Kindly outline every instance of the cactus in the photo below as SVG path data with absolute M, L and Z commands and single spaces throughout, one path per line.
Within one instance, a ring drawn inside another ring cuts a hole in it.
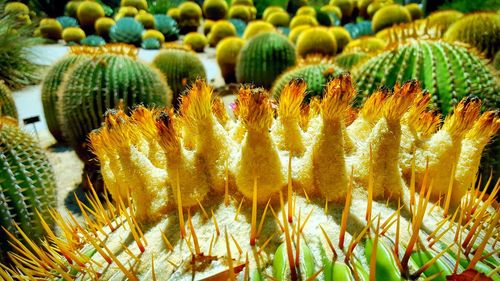
M 56 19 L 61 25 L 63 30 L 64 29 L 68 27 L 79 27 L 78 21 L 75 18 L 67 16 L 60 16 L 62 17 L 57 17 Z
M 375 1 L 369 4 L 367 8 L 368 19 L 369 18 L 373 18 L 374 14 L 380 9 L 383 7 L 393 4 L 394 4 L 394 1 L 392 0 L 375 0 Z
M 485 54 L 486 57 L 491 58 L 500 50 L 500 14 L 483 12 L 481 13 L 476 13 L 465 16 L 450 26 L 444 35 L 443 39 L 451 42 L 458 41 L 469 44 Z
M 307 87 L 306 94 L 303 100 L 307 103 L 314 97 L 322 97 L 326 89 L 326 85 L 334 78 L 344 72 L 343 70 L 332 63 L 327 61 L 311 62 L 306 62 L 301 64 L 286 71 L 276 79 L 270 92 L 271 96 L 278 100 L 280 95 L 288 84 L 295 79 L 301 79 L 306 83 Z
M 290 17 L 288 13 L 286 12 L 275 12 L 270 15 L 267 20 L 269 23 L 276 27 L 288 27 L 290 22 Z
M 401 5 L 394 4 L 392 5 L 388 5 L 380 9 L 374 14 L 372 22 L 372 28 L 373 32 L 377 32 L 385 28 L 393 26 L 395 24 L 411 22 L 412 18 L 410 12 Z
M 259 34 L 268 32 L 272 32 L 275 31 L 275 27 L 271 24 L 267 22 L 259 20 L 255 21 L 253 21 L 248 24 L 243 35 L 243 39 L 248 40 L 254 37 Z
M 411 3 L 404 6 L 408 11 L 410 13 L 412 21 L 414 21 L 423 17 L 423 11 L 421 10 L 419 5 L 415 3 Z
M 124 17 L 134 17 L 140 12 L 134 7 L 130 7 L 126 6 L 128 7 L 120 7 L 114 18 L 116 21 Z
M 72 0 L 72 1 L 67 2 L 65 6 L 65 15 L 75 18 L 77 17 L 77 12 L 78 6 L 83 2 L 81 1 Z
M 178 8 L 172 8 L 168 10 L 167 15 L 168 16 L 169 16 L 175 20 L 176 22 L 180 22 L 181 18 L 180 20 L 180 9 Z
M 363 17 L 364 18 L 368 18 L 367 7 L 375 0 L 358 0 L 357 5 L 357 7 L 359 12 L 359 16 Z
M 159 106 L 167 106 L 171 101 L 170 92 L 167 85 L 158 70 L 136 60 L 131 56 L 112 54 L 104 54 L 97 54 L 93 59 L 83 60 L 74 65 L 65 75 L 60 90 L 61 95 L 58 100 L 58 108 L 61 118 L 61 122 L 65 139 L 75 150 L 82 160 L 87 161 L 91 159 L 86 142 L 88 133 L 99 127 L 106 110 L 115 108 L 121 103 L 127 108 L 141 103 Z
M 3 13 L 10 14 L 17 16 L 22 15 L 29 15 L 30 11 L 28 7 L 28 6 L 23 3 L 19 2 L 10 2 L 6 4 L 5 4 Z
M 337 45 L 337 53 L 341 53 L 345 47 L 352 39 L 349 32 L 344 28 L 342 27 L 330 27 L 328 30 L 334 37 L 336 41 Z
M 203 65 L 201 61 L 194 52 L 178 49 L 166 49 L 158 53 L 153 60 L 153 65 L 159 69 L 165 76 L 173 92 L 173 105 L 176 109 L 178 105 L 179 99 L 188 85 L 189 85 L 198 78 L 206 80 L 206 73 Z
M 220 20 L 215 23 L 210 32 L 208 36 L 208 41 L 210 45 L 210 46 L 215 47 L 218 43 L 221 40 L 227 37 L 234 36 L 236 36 L 236 29 L 232 23 L 226 20 Z
M 141 44 L 141 48 L 149 50 L 156 50 L 160 49 L 162 45 L 161 44 L 158 40 L 159 39 L 153 38 L 150 38 L 143 40 Z
M 239 19 L 229 19 L 229 23 L 230 21 L 236 29 L 237 35 L 237 36 L 242 37 L 243 37 L 244 32 L 247 26 L 247 24 L 243 21 Z
M 121 111 L 108 113 L 103 127 L 89 135 L 93 150 L 100 162 L 108 191 L 118 202 L 100 201 L 97 195 L 89 195 L 95 217 L 90 216 L 89 207 L 81 206 L 86 221 L 81 224 L 63 218 L 55 220 L 62 231 L 59 237 L 51 232 L 43 245 L 19 249 L 13 257 L 13 265 L 1 267 L 2 276 L 17 278 L 84 279 L 95 273 L 101 279 L 156 280 L 158 275 L 165 280 L 400 280 L 472 280 L 475 276 L 484 280 L 498 279 L 497 232 L 499 213 L 495 211 L 498 183 L 490 197 L 484 196 L 477 189 L 467 192 L 485 143 L 499 130 L 498 117 L 493 112 L 479 113 L 480 102 L 476 99 L 463 100 L 438 129 L 439 118 L 425 110 L 429 95 L 421 93 L 416 82 L 409 82 L 389 93 L 381 91 L 365 104 L 356 118 L 350 104 L 356 92 L 348 76 L 343 75 L 327 84 L 323 99 L 316 99 L 308 111 L 302 108 L 306 85 L 301 80 L 294 80 L 284 88 L 277 105 L 262 89 L 241 87 L 234 105 L 237 122 L 226 115 L 219 99 L 213 99 L 213 89 L 201 82 L 195 83 L 182 101 L 180 112 L 153 110 L 139 107 L 128 115 Z M 195 146 L 184 146 L 192 140 Z
M 385 49 L 386 45 L 387 45 L 386 41 L 383 40 L 375 37 L 363 37 L 358 39 L 350 41 L 344 48 L 344 52 L 350 52 L 359 51 L 368 53 L 377 52 Z
M 314 17 L 316 17 L 316 11 L 313 7 L 307 6 L 302 6 L 297 10 L 296 15 L 308 15 Z
M 458 11 L 452 10 L 444 10 L 442 11 L 437 11 L 430 14 L 427 18 L 428 23 L 429 27 L 438 26 L 440 26 L 443 31 L 445 31 L 454 23 L 464 16 L 464 14 Z
M 228 5 L 225 0 L 205 0 L 203 4 L 203 11 L 206 19 L 214 20 L 218 20 L 225 19 L 228 12 Z
M 235 71 L 237 58 L 238 55 L 245 42 L 246 41 L 242 39 L 237 37 L 227 37 L 220 41 L 216 48 L 216 59 L 221 71 L 223 77 L 226 84 L 235 83 L 236 81 Z
M 133 18 L 126 17 L 118 20 L 115 25 L 111 27 L 109 36 L 112 41 L 115 42 L 134 44 L 139 44 L 141 41 L 141 36 L 144 29 L 141 23 L 140 23 Z
M 4 118 L 0 118 L 0 168 L 2 180 L 0 186 L 0 211 L 1 215 L 0 244 L 0 261 L 8 262 L 7 252 L 14 249 L 9 243 L 9 237 L 24 240 L 21 232 L 25 233 L 26 237 L 30 242 L 39 243 L 46 231 L 40 215 L 49 228 L 53 225 L 49 209 L 56 207 L 56 186 L 52 168 L 47 158 L 38 144 L 37 140 L 27 133 L 18 128 L 16 123 L 12 124 Z
M 331 34 L 327 28 L 323 27 L 317 27 L 308 29 L 301 33 L 297 40 L 296 49 L 297 47 L 297 54 L 301 57 L 305 57 L 309 55 L 320 55 L 328 57 L 333 56 L 337 53 L 337 43 L 335 37 Z
M 133 18 L 142 24 L 145 29 L 154 29 L 155 27 L 155 17 L 152 15 L 142 10 Z
M 362 51 L 352 51 L 348 52 L 345 52 L 341 53 L 335 57 L 335 64 L 344 69 L 350 71 L 354 69 L 360 64 L 372 57 L 370 54 Z
M 156 29 L 162 33 L 165 37 L 165 41 L 169 42 L 177 40 L 179 36 L 179 30 L 176 22 L 172 17 L 164 15 L 154 15 L 155 20 L 156 24 Z
M 178 22 L 180 29 L 181 34 L 186 34 L 190 32 L 195 32 L 200 24 L 200 21 L 202 17 L 202 11 L 199 5 L 193 2 L 183 2 L 179 7 L 179 17 L 180 17 Z
M 6 116 L 8 116 L 16 120 L 18 119 L 18 115 L 14 99 L 10 90 L 5 84 L 4 80 L 0 80 L 0 118 Z
M 85 33 L 81 28 L 77 27 L 69 27 L 65 29 L 64 29 L 62 33 L 62 38 L 67 44 L 71 45 L 71 43 L 79 44 L 82 39 L 86 38 L 86 34 Z
M 239 53 L 236 65 L 236 75 L 238 83 L 251 83 L 255 85 L 270 88 L 274 80 L 287 68 L 295 65 L 296 61 L 295 49 L 286 37 L 272 32 L 259 34 L 246 42 Z
M 153 29 L 150 29 L 143 32 L 141 38 L 142 36 L 142 41 L 152 38 L 156 39 L 157 40 L 162 44 L 165 42 L 165 38 L 163 34 L 162 33 L 158 31 Z
M 229 10 L 228 17 L 231 19 L 239 19 L 245 22 L 246 23 L 252 20 L 252 15 L 250 10 L 249 7 L 242 5 L 233 5 Z
M 183 43 L 186 45 L 190 46 L 193 51 L 197 52 L 203 52 L 205 47 L 208 43 L 207 39 L 203 34 L 195 32 L 192 32 L 187 34 L 184 38 Z
M 208 35 L 211 29 L 215 23 L 215 21 L 211 20 L 205 20 L 203 24 L 203 33 L 206 35 Z
M 101 36 L 95 35 L 90 35 L 80 41 L 80 44 L 85 46 L 89 46 L 96 47 L 103 46 L 107 43 L 106 42 Z
M 315 17 L 313 17 L 306 15 L 299 15 L 292 18 L 290 24 L 290 29 L 294 30 L 293 29 L 301 25 L 318 26 L 318 23 Z
M 294 28 L 289 32 L 288 39 L 294 44 L 296 44 L 298 38 L 302 32 L 311 28 L 311 26 L 307 25 L 301 25 L 299 26 Z
M 91 1 L 83 1 L 78 7 L 77 12 L 77 16 L 78 20 L 82 27 L 89 28 L 93 28 L 94 24 L 97 19 L 105 16 L 105 13 L 103 8 L 99 3 Z
M 331 0 L 329 4 L 332 5 L 334 5 L 340 8 L 342 12 L 342 21 L 344 22 L 351 18 L 351 15 L 352 17 L 355 6 L 355 2 L 352 0 Z
M 286 12 L 286 10 L 279 6 L 269 6 L 263 11 L 262 18 L 263 20 L 267 21 L 269 16 L 273 13 L 276 12 Z
M 338 6 L 332 5 L 325 5 L 320 8 L 320 11 L 330 14 L 331 14 L 335 15 L 337 19 L 342 19 L 342 11 Z
M 372 23 L 369 21 L 360 21 L 362 22 L 354 23 L 349 23 L 343 26 L 350 34 L 352 39 L 356 39 L 363 36 L 368 36 L 373 35 L 372 28 Z
M 40 33 L 44 38 L 54 40 L 58 40 L 62 38 L 62 31 L 63 29 L 61 23 L 55 19 L 49 18 L 45 18 L 40 21 L 39 27 Z
M 138 10 L 147 10 L 148 8 L 148 2 L 145 0 L 121 0 L 120 5 L 120 6 L 125 7 L 134 7 Z
M 104 38 L 109 38 L 109 34 L 111 29 L 116 23 L 113 19 L 107 17 L 103 17 L 96 20 L 94 27 L 97 34 L 98 35 Z

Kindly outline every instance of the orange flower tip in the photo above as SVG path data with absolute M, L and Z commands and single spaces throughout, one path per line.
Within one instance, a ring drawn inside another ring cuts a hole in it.
M 477 139 L 483 137 L 489 138 L 497 133 L 500 128 L 500 110 L 490 111 L 483 113 L 480 117 L 475 123 L 472 129 L 467 133 L 467 138 L 472 139 Z
M 300 117 L 301 105 L 304 99 L 307 88 L 307 84 L 305 82 L 302 78 L 294 78 L 285 86 L 280 96 L 278 108 L 278 115 L 282 118 L 296 118 Z
M 354 88 L 353 88 L 351 76 L 348 74 L 343 74 L 338 77 L 334 79 L 327 84 L 325 94 L 321 102 L 321 110 L 323 118 L 328 120 L 337 119 L 343 119 L 349 109 L 356 92 Z
M 179 139 L 176 133 L 173 122 L 173 111 L 167 112 L 169 113 L 163 112 L 160 113 L 156 122 L 156 126 L 158 130 L 158 135 L 160 139 L 159 142 L 162 148 L 169 151 L 179 147 Z
M 423 137 L 427 137 L 435 133 L 441 121 L 441 115 L 436 111 L 425 111 L 420 114 L 418 119 L 413 123 L 417 132 L 421 133 Z
M 227 112 L 224 104 L 221 98 L 219 97 L 215 97 L 212 104 L 212 112 L 220 123 L 220 124 L 224 125 L 228 122 L 230 118 Z
M 181 115 L 187 123 L 192 123 L 192 126 L 196 121 L 212 117 L 211 112 L 213 89 L 202 80 L 198 78 L 191 86 L 186 95 L 181 96 L 179 111 Z
M 244 88 L 240 90 L 236 103 L 235 115 L 236 113 L 248 129 L 249 128 L 257 130 L 264 130 L 268 131 L 271 126 L 274 119 L 274 111 L 275 105 L 269 97 L 267 92 L 261 88 L 252 89 L 248 88 Z
M 481 106 L 481 102 L 479 98 L 472 96 L 468 96 L 461 101 L 454 109 L 453 114 L 447 117 L 444 123 L 443 129 L 447 131 L 451 134 L 457 136 L 461 136 L 468 130 L 473 126 L 474 122 L 478 119 L 480 112 Z
M 380 116 L 382 107 L 385 101 L 388 96 L 388 89 L 385 87 L 381 87 L 378 91 L 372 94 L 365 102 L 360 112 L 361 116 L 368 121 L 374 122 L 377 121 Z
M 419 85 L 417 81 L 412 80 L 403 84 L 403 86 L 396 85 L 393 94 L 389 96 L 387 100 L 384 104 L 383 109 L 385 117 L 389 120 L 399 120 L 403 115 L 410 107 L 413 103 L 416 95 L 420 90 Z

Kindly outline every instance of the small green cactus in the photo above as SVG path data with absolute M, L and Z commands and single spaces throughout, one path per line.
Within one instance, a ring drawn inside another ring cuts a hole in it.
M 208 42 L 207 38 L 202 34 L 196 32 L 192 32 L 187 34 L 184 38 L 183 42 L 184 44 L 189 46 L 196 52 L 203 52 L 204 48 L 207 46 Z
M 121 0 L 120 5 L 120 6 L 124 7 L 128 6 L 129 7 L 134 7 L 138 10 L 147 10 L 148 8 L 148 2 L 145 0 Z
M 221 40 L 227 37 L 233 36 L 237 36 L 236 29 L 232 23 L 226 20 L 220 20 L 215 23 L 211 29 L 210 33 L 208 35 L 208 41 L 210 45 L 210 46 L 215 47 L 218 43 Z
M 181 34 L 185 34 L 196 31 L 200 23 L 202 16 L 202 10 L 199 5 L 194 2 L 183 2 L 179 7 L 179 14 L 180 18 L 178 22 L 180 29 Z
M 78 6 L 77 13 L 77 17 L 79 21 L 79 22 L 83 27 L 88 28 L 88 27 L 93 28 L 94 24 L 97 19 L 105 16 L 105 13 L 103 8 L 99 3 L 91 1 L 84 1 Z
M 443 37 L 443 39 L 451 42 L 458 41 L 469 44 L 485 54 L 486 57 L 491 58 L 500 50 L 500 15 L 493 12 L 482 12 L 480 13 L 474 13 L 463 17 L 449 27 Z
M 269 16 L 266 21 L 276 27 L 288 27 L 290 22 L 290 15 L 286 12 L 280 12 L 282 11 L 273 13 L 270 15 Z
M 94 25 L 95 30 L 97 34 L 98 35 L 104 38 L 109 38 L 109 35 L 111 27 L 115 25 L 117 23 L 111 18 L 107 17 L 104 17 L 97 19 Z
M 240 5 L 234 5 L 229 9 L 229 13 L 228 15 L 230 19 L 239 19 L 245 21 L 243 22 L 248 22 L 252 20 L 252 14 L 248 6 Z
M 14 223 L 36 243 L 42 238 L 45 231 L 38 214 L 38 212 L 51 227 L 53 223 L 48 209 L 56 207 L 56 185 L 52 168 L 46 156 L 38 145 L 38 141 L 29 134 L 21 130 L 15 124 L 11 124 L 6 120 L 0 120 L 0 172 L 1 176 L 0 191 L 0 238 L 0 260 L 7 262 L 7 252 L 14 249 L 10 245 L 6 230 L 16 237 L 22 239 L 19 231 L 15 228 Z
M 299 15 L 292 18 L 290 24 L 290 29 L 293 29 L 301 25 L 318 26 L 318 22 L 316 18 L 308 15 Z
M 248 40 L 252 38 L 261 33 L 271 32 L 275 31 L 275 27 L 271 24 L 267 22 L 259 20 L 255 21 L 253 21 L 248 24 L 245 30 L 243 35 L 243 39 Z
M 45 18 L 40 21 L 39 27 L 40 33 L 43 38 L 54 40 L 58 40 L 62 38 L 62 31 L 63 29 L 61 23 L 55 19 L 51 18 Z
M 408 11 L 410 13 L 412 21 L 414 21 L 423 17 L 423 12 L 419 5 L 416 3 L 411 3 L 404 6 Z
M 153 65 L 159 69 L 165 76 L 173 92 L 173 102 L 174 107 L 177 107 L 179 98 L 185 90 L 187 86 L 197 79 L 206 79 L 206 73 L 203 64 L 194 52 L 180 49 L 166 49 L 157 54 L 153 61 Z
M 368 53 L 361 51 L 351 51 L 349 52 L 343 52 L 336 56 L 335 59 L 335 64 L 344 69 L 350 71 L 356 67 L 357 65 L 362 63 L 372 57 Z
M 269 89 L 276 77 L 289 67 L 295 65 L 296 59 L 295 48 L 287 38 L 279 34 L 271 32 L 262 33 L 254 37 L 245 43 L 238 56 L 236 67 L 236 75 L 238 83 L 252 83 L 258 86 L 262 86 Z
M 220 41 L 216 48 L 216 59 L 219 66 L 221 70 L 221 72 L 226 84 L 232 83 L 236 82 L 235 70 L 237 58 L 238 55 L 245 42 L 246 41 L 242 39 L 237 37 L 227 37 Z
M 101 36 L 95 35 L 90 35 L 80 41 L 80 44 L 86 46 L 97 47 L 106 45 L 106 41 Z
M 323 27 L 317 27 L 308 29 L 301 33 L 297 40 L 296 49 L 297 47 L 297 54 L 301 57 L 306 57 L 309 55 L 319 55 L 328 57 L 333 56 L 337 53 L 337 43 L 335 37 L 331 34 L 327 28 Z
M 162 33 L 165 37 L 165 41 L 169 42 L 177 40 L 179 36 L 179 30 L 178 26 L 176 22 L 172 17 L 164 15 L 156 14 L 154 16 L 156 24 L 156 29 Z
M 126 17 L 118 20 L 115 25 L 111 27 L 110 32 L 110 37 L 113 42 L 117 42 L 133 44 L 139 44 L 141 41 L 141 36 L 144 29 L 141 23 L 140 23 L 133 18 Z
M 161 48 L 161 45 L 157 38 L 149 38 L 142 41 L 141 46 L 143 49 L 150 50 L 156 50 Z
M 218 20 L 225 19 L 227 15 L 228 11 L 228 5 L 225 0 L 205 0 L 203 4 L 203 11 L 206 19 L 214 20 Z
M 10 90 L 5 84 L 4 80 L 0 80 L 0 117 L 7 116 L 14 118 L 16 120 L 18 119 L 18 115 L 14 100 L 12 94 Z
M 65 29 L 64 29 L 62 33 L 62 39 L 68 44 L 75 43 L 80 45 L 80 41 L 86 37 L 85 33 L 81 28 L 77 27 L 69 27 Z
M 345 47 L 352 39 L 350 34 L 345 28 L 341 27 L 330 27 L 329 29 L 330 33 L 334 36 L 337 44 L 337 53 L 341 53 Z
M 154 29 L 155 27 L 155 19 L 153 15 L 142 10 L 133 18 L 142 24 L 145 29 Z
M 165 41 L 165 38 L 163 34 L 160 31 L 152 29 L 150 29 L 145 31 L 144 31 L 141 36 L 142 37 L 142 41 L 146 40 L 150 38 L 154 38 L 157 39 L 162 45 Z
M 372 22 L 372 28 L 373 32 L 377 32 L 385 28 L 390 27 L 395 24 L 411 22 L 412 18 L 410 12 L 401 5 L 394 4 L 392 5 L 388 5 L 380 9 L 374 14 Z
M 57 17 L 56 19 L 61 25 L 63 29 L 67 28 L 68 27 L 79 27 L 78 21 L 75 18 L 67 16 L 60 16 L 62 17 Z

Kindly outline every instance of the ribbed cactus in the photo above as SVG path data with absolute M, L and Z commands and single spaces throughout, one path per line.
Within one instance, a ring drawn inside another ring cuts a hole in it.
M 65 75 L 60 91 L 61 95 L 58 100 L 58 106 L 64 137 L 73 147 L 79 156 L 84 160 L 91 160 L 86 142 L 88 133 L 99 127 L 106 110 L 116 108 L 123 105 L 126 109 L 140 103 L 158 106 L 165 106 L 172 102 L 168 87 L 158 70 L 138 61 L 134 57 L 112 54 L 98 54 L 90 60 L 82 60 L 73 66 Z
M 360 37 L 365 36 L 373 35 L 372 27 L 372 23 L 369 21 L 360 21 L 362 22 L 354 23 L 349 23 L 345 25 L 344 26 L 344 27 L 350 34 L 353 39 L 356 39 Z
M 484 12 L 482 13 L 476 13 L 465 16 L 450 26 L 444 35 L 443 39 L 451 42 L 458 41 L 469 44 L 485 54 L 489 58 L 493 58 L 496 53 L 500 50 L 500 15 L 493 12 L 490 13 Z
M 177 40 L 179 36 L 179 29 L 177 24 L 175 20 L 169 16 L 157 14 L 154 16 L 156 24 L 156 29 L 162 33 L 165 37 L 165 40 L 168 42 Z
M 207 0 L 203 2 L 203 11 L 206 19 L 215 20 L 225 19 L 228 12 L 228 5 L 225 0 Z
M 236 75 L 238 83 L 251 83 L 258 86 L 262 86 L 269 89 L 276 77 L 289 67 L 294 66 L 296 62 L 295 47 L 289 42 L 287 38 L 276 33 L 269 32 L 260 34 L 247 41 L 239 53 L 236 66 Z
M 125 17 L 118 20 L 115 25 L 111 27 L 109 36 L 113 42 L 127 43 L 132 44 L 139 44 L 141 41 L 141 36 L 144 29 L 141 23 L 140 23 L 133 18 Z
M 179 99 L 182 94 L 191 83 L 197 79 L 206 79 L 206 73 L 203 64 L 194 52 L 180 49 L 166 49 L 157 54 L 153 61 L 153 65 L 159 69 L 165 76 L 173 92 L 173 102 L 174 107 L 177 107 Z
M 302 79 L 307 86 L 306 94 L 304 98 L 304 102 L 309 102 L 312 97 L 322 97 L 326 89 L 326 85 L 334 78 L 344 72 L 342 69 L 330 62 L 326 61 L 325 62 L 321 61 L 310 63 L 306 62 L 288 70 L 281 75 L 276 79 L 270 92 L 270 95 L 278 100 L 280 95 L 288 84 L 295 79 Z
M 376 12 L 373 17 L 372 24 L 372 28 L 373 32 L 377 32 L 385 28 L 390 27 L 396 24 L 411 22 L 412 18 L 410 12 L 401 5 L 394 4 L 392 5 L 388 5 L 383 7 Z
M 297 54 L 301 57 L 306 57 L 309 55 L 321 55 L 329 57 L 334 56 L 337 52 L 337 43 L 335 37 L 331 34 L 327 28 L 323 27 L 317 27 L 308 29 L 301 33 L 297 40 L 296 46 L 297 50 Z
M 86 46 L 90 46 L 94 47 L 103 46 L 107 43 L 106 42 L 101 36 L 95 35 L 90 35 L 80 41 L 80 44 Z
M 15 103 L 13 98 L 12 93 L 3 80 L 0 80 L 0 118 L 4 116 L 8 116 L 11 117 L 16 120 L 18 119 L 18 115 Z
M 428 90 L 432 95 L 433 106 L 446 114 L 456 103 L 466 96 L 473 95 L 480 97 L 483 101 L 483 106 L 490 109 L 500 107 L 500 96 L 496 94 L 498 87 L 492 74 L 482 61 L 465 47 L 440 41 L 412 41 L 395 47 L 374 57 L 361 66 L 356 74 L 358 87 L 364 97 L 383 85 L 392 88 L 396 82 L 402 83 L 411 79 L 416 79 L 421 82 L 423 89 Z
M 75 18 L 67 16 L 60 16 L 62 17 L 57 17 L 56 19 L 61 25 L 63 30 L 64 29 L 68 27 L 79 27 L 78 21 Z
M 122 111 L 109 111 L 102 127 L 89 136 L 93 150 L 99 160 L 108 192 L 116 201 L 100 200 L 97 194 L 89 196 L 90 207 L 81 206 L 85 221 L 82 225 L 67 219 L 56 219 L 62 234 L 50 233 L 45 244 L 17 250 L 13 265 L 0 268 L 1 275 L 17 279 L 83 279 L 96 277 L 102 280 L 276 280 L 361 280 L 393 281 L 412 280 L 499 280 L 498 223 L 500 215 L 495 197 L 500 188 L 497 183 L 491 196 L 484 195 L 472 184 L 484 146 L 499 129 L 499 117 L 492 111 L 480 114 L 480 100 L 463 99 L 440 127 L 440 119 L 425 109 L 430 95 L 421 92 L 416 81 L 410 81 L 390 92 L 383 90 L 374 94 L 357 113 L 350 105 L 357 91 L 348 76 L 343 75 L 327 84 L 324 96 L 307 106 L 303 101 L 307 85 L 301 80 L 293 80 L 284 88 L 279 101 L 273 101 L 263 89 L 241 87 L 233 107 L 238 120 L 234 120 L 226 114 L 220 99 L 213 97 L 213 89 L 202 82 L 194 83 L 183 100 L 178 113 L 168 110 L 137 108 L 129 114 Z
M 348 52 L 344 52 L 339 54 L 335 57 L 335 64 L 344 69 L 349 71 L 355 68 L 358 64 L 362 63 L 372 57 L 371 55 L 365 52 L 361 51 L 352 51 Z
M 15 249 L 9 244 L 11 240 L 5 231 L 9 232 L 18 239 L 25 241 L 14 224 L 18 225 L 20 230 L 26 234 L 28 239 L 38 243 L 46 231 L 38 214 L 42 216 L 49 227 L 53 226 L 51 217 L 49 213 L 49 208 L 55 208 L 57 200 L 56 195 L 56 185 L 51 165 L 36 140 L 29 134 L 18 128 L 16 124 L 10 124 L 8 120 L 0 119 L 0 172 L 1 176 L 0 189 L 0 261 L 4 262 L 8 261 L 7 251 Z
M 228 37 L 219 42 L 216 48 L 216 59 L 221 71 L 221 73 L 224 79 L 226 84 L 235 83 L 236 81 L 235 71 L 237 58 L 238 55 L 245 42 L 246 41 L 242 39 L 237 37 Z
M 157 50 L 161 48 L 162 47 L 160 42 L 155 38 L 150 38 L 143 40 L 141 44 L 141 48 L 149 50 Z

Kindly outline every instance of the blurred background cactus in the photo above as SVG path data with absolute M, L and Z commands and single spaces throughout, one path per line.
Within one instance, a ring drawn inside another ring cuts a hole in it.
M 219 66 L 221 70 L 222 75 L 226 84 L 232 83 L 236 83 L 235 69 L 238 55 L 245 42 L 246 41 L 242 39 L 237 37 L 228 37 L 219 42 L 216 49 L 216 59 Z
M 5 83 L 4 81 L 0 80 L 0 118 L 4 116 L 8 116 L 12 118 L 17 121 L 18 117 L 18 115 L 15 103 L 13 98 L 12 93 Z
M 142 34 L 145 28 L 138 21 L 133 18 L 129 17 L 125 17 L 118 20 L 116 24 L 111 27 L 109 33 L 110 38 L 113 42 L 126 43 L 136 45 L 141 42 Z

